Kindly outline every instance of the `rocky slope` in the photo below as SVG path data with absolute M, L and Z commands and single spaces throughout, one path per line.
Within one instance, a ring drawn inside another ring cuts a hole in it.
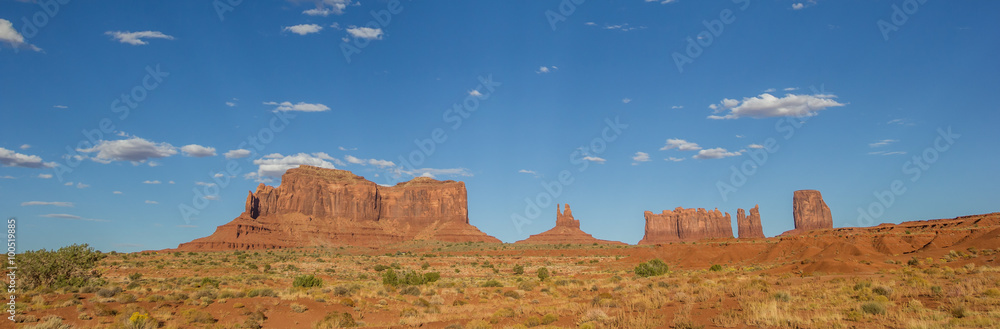
M 568 244 L 591 244 L 595 243 L 606 244 L 625 245 L 625 243 L 598 239 L 580 229 L 580 222 L 573 217 L 570 206 L 566 203 L 564 212 L 560 210 L 560 206 L 557 203 L 556 226 L 550 230 L 530 236 L 526 239 L 514 243 L 556 244 L 570 243 Z
M 759 205 L 755 205 L 755 207 L 751 208 L 748 217 L 745 212 L 741 207 L 737 212 L 737 217 L 738 235 L 740 239 L 753 238 L 764 238 L 761 221 L 759 213 Z
M 349 245 L 373 246 L 410 240 L 435 240 L 453 242 L 481 241 L 488 242 L 501 242 L 469 224 L 466 188 L 462 182 L 436 180 L 422 177 L 390 187 L 380 186 L 348 171 L 315 167 L 303 165 L 289 170 L 283 175 L 280 187 L 273 187 L 262 184 L 248 195 L 244 212 L 231 222 L 218 227 L 215 234 L 179 245 L 179 250 L 253 249 L 310 246 Z
M 733 238 L 731 216 L 718 210 L 708 211 L 703 208 L 689 209 L 679 207 L 673 210 L 665 210 L 660 214 L 655 214 L 649 211 L 644 213 L 646 223 L 644 238 L 637 244 L 658 244 L 674 242 L 691 241 L 713 238 Z

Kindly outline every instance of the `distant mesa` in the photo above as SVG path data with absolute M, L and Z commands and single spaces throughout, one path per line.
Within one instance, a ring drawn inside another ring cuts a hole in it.
M 781 235 L 793 235 L 798 234 L 812 230 L 833 228 L 831 210 L 824 201 L 820 192 L 816 190 L 799 190 L 794 192 L 793 197 L 793 207 L 794 229 Z
M 539 244 L 562 244 L 566 243 L 573 244 L 591 244 L 595 243 L 602 244 L 627 245 L 621 242 L 596 239 L 591 235 L 585 232 L 580 229 L 580 221 L 575 219 L 572 214 L 569 204 L 565 204 L 565 211 L 560 210 L 560 205 L 557 204 L 556 224 L 554 228 L 538 234 L 530 236 L 526 239 L 514 243 Z
M 687 242 L 715 238 L 733 238 L 731 215 L 723 213 L 718 210 L 708 211 L 703 208 L 689 209 L 678 207 L 672 211 L 666 209 L 660 214 L 655 214 L 649 210 L 644 213 L 646 223 L 644 238 L 637 243 L 641 245 L 669 243 L 673 242 Z
M 749 212 L 749 216 L 746 215 L 744 209 L 740 208 L 737 211 L 737 219 L 738 235 L 740 239 L 757 238 L 764 238 L 759 210 L 759 205 L 755 205 L 755 207 L 751 208 Z
M 212 235 L 181 244 L 179 250 L 224 250 L 346 245 L 371 246 L 414 240 L 433 240 L 451 242 L 501 242 L 469 224 L 466 188 L 464 182 L 444 181 L 421 177 L 389 187 L 379 185 L 347 171 L 303 165 L 287 171 L 283 176 L 279 188 L 260 184 L 255 192 L 249 193 L 244 212 L 232 221 L 219 227 Z

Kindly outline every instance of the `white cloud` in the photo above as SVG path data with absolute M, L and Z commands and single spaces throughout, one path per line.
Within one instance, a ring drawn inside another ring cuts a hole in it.
M 477 90 L 473 90 L 468 92 L 468 94 L 471 96 L 478 97 L 482 97 L 483 95 L 482 93 Z
M 359 27 L 354 27 L 352 26 L 346 30 L 350 35 L 356 38 L 366 39 L 370 40 L 375 39 L 381 39 L 383 35 L 383 31 L 379 28 Z
M 463 168 L 449 168 L 445 169 L 427 168 L 422 168 L 418 169 L 415 169 L 411 171 L 401 170 L 399 171 L 413 176 L 431 177 L 444 176 L 473 176 L 467 169 Z
M 168 143 L 156 143 L 137 137 L 133 137 L 128 139 L 108 141 L 103 140 L 99 141 L 97 145 L 88 149 L 77 149 L 77 151 L 85 153 L 92 153 L 97 152 L 96 156 L 90 157 L 93 161 L 101 163 L 109 163 L 113 161 L 130 161 L 140 163 L 153 158 L 162 158 L 171 156 L 177 153 L 176 148 Z
M 779 98 L 767 93 L 755 97 L 745 98 L 741 101 L 730 99 L 724 99 L 718 104 L 713 104 L 709 106 L 716 113 L 729 110 L 729 113 L 723 116 L 713 115 L 709 116 L 710 119 L 735 119 L 744 117 L 759 118 L 787 116 L 805 117 L 814 116 L 820 111 L 830 107 L 837 107 L 846 105 L 833 100 L 837 96 L 824 94 L 806 95 L 787 94 L 785 97 Z
M 658 2 L 661 4 L 665 4 L 674 3 L 678 1 L 676 0 L 645 0 L 645 2 Z
M 341 146 L 339 146 L 338 149 L 342 151 L 354 151 L 358 149 L 356 148 L 348 148 Z
M 218 178 L 225 177 L 225 174 L 219 173 L 217 173 L 213 175 L 214 178 Z
M 36 51 L 41 51 L 41 49 L 33 45 L 26 43 L 24 37 L 14 28 L 12 23 L 5 19 L 0 19 L 0 42 L 6 42 L 13 48 L 24 48 Z
M 892 152 L 884 151 L 877 151 L 873 152 L 870 152 L 867 154 L 872 155 L 883 155 L 887 156 L 892 155 L 903 155 L 907 154 L 906 152 L 902 151 L 890 151 Z
M 797 87 L 788 87 L 783 89 L 785 91 L 794 91 L 800 89 Z
M 55 105 L 52 107 L 62 109 L 67 109 L 68 107 L 69 106 L 61 105 Z
M 762 145 L 758 144 L 752 144 L 748 145 L 748 148 L 755 149 L 761 149 L 766 148 Z
M 533 175 L 533 176 L 537 177 L 541 176 L 535 171 L 531 170 L 522 169 L 517 172 L 520 173 L 521 173 Z
M 693 158 L 698 159 L 718 159 L 728 157 L 739 156 L 742 152 L 739 151 L 735 152 L 730 152 L 723 148 L 714 148 L 708 149 L 700 150 L 697 155 L 693 156 Z
M 226 101 L 225 104 L 229 107 L 235 107 L 238 105 L 234 102 L 230 101 Z
M 149 181 L 151 180 L 146 180 L 141 183 L 146 184 L 160 184 L 162 183 L 158 180 Z
M 735 135 L 736 138 L 743 138 L 746 136 L 742 135 Z
M 65 186 L 73 186 L 73 182 L 68 182 L 63 185 Z
M 313 16 L 321 16 L 325 17 L 331 14 L 339 15 L 344 13 L 347 5 L 350 4 L 350 0 L 324 0 L 322 1 L 317 1 L 317 7 L 315 8 L 303 11 L 303 14 Z
M 331 109 L 325 105 L 317 103 L 313 104 L 301 102 L 294 104 L 290 102 L 285 101 L 280 103 L 274 102 L 266 102 L 262 104 L 267 105 L 277 106 L 273 111 L 288 111 L 311 112 L 319 112 L 328 111 Z
M 120 191 L 113 191 L 113 194 L 116 194 L 119 195 L 123 193 Z
M 76 215 L 66 214 L 46 214 L 44 215 L 40 215 L 40 217 L 53 218 L 60 219 L 81 220 L 85 221 L 108 222 L 108 220 L 98 219 L 94 219 L 84 218 Z
M 34 201 L 30 201 L 26 202 L 22 202 L 20 206 L 46 206 L 67 207 L 74 207 L 74 203 L 70 202 L 54 202 Z
M 770 88 L 764 91 L 766 93 L 771 93 L 777 91 L 775 88 Z
M 541 66 L 536 72 L 536 73 L 541 74 L 553 72 L 558 69 L 556 66 L 552 66 L 548 67 L 544 66 Z
M 38 156 L 21 154 L 14 151 L 3 148 L 0 148 L 0 162 L 3 166 L 12 167 L 39 168 L 51 168 L 57 165 L 55 162 L 43 162 L 42 158 Z
M 38 174 L 37 177 L 40 178 L 45 179 L 49 179 L 53 177 L 53 175 L 49 174 Z
M 158 204 L 158 202 L 156 201 L 149 200 L 145 200 L 145 203 L 148 204 Z
M 254 164 L 258 166 L 258 171 L 249 177 L 255 178 L 259 181 L 267 181 L 269 177 L 276 178 L 281 176 L 289 169 L 298 167 L 300 165 L 309 165 L 323 168 L 336 169 L 333 164 L 325 160 L 325 153 L 313 153 L 312 155 L 304 153 L 300 153 L 286 156 L 275 153 L 253 161 Z
M 345 158 L 345 160 L 349 163 L 353 164 L 357 164 L 364 165 L 365 163 L 365 161 L 364 160 L 350 155 L 346 155 Z
M 208 196 L 204 196 L 203 199 L 210 200 L 219 200 L 219 196 L 217 195 L 206 195 Z
M 302 14 L 308 15 L 311 16 L 321 16 L 325 17 L 333 13 L 334 13 L 334 11 L 328 8 L 312 8 L 314 9 L 309 9 L 302 12 Z
M 623 98 L 622 101 L 622 103 L 627 104 L 631 102 L 632 100 L 629 98 Z
M 607 24 L 606 23 L 604 27 L 601 28 L 608 30 L 615 30 L 625 32 L 635 30 L 645 29 L 647 27 L 643 26 L 635 27 L 629 26 L 628 22 L 622 24 L 614 24 L 616 25 Z
M 26 150 L 31 148 L 31 145 L 27 144 L 22 144 L 19 149 Z
M 82 189 L 90 187 L 90 185 L 78 182 L 76 186 L 78 189 Z
M 251 155 L 251 151 L 250 150 L 242 149 L 234 149 L 236 150 L 231 150 L 227 152 L 224 154 L 225 158 L 230 159 L 234 159 L 243 158 L 247 157 Z
M 212 147 L 207 147 L 195 144 L 189 144 L 191 145 L 186 145 L 180 148 L 181 152 L 186 156 L 191 157 L 207 157 L 216 155 L 216 149 Z
M 111 36 L 119 42 L 134 45 L 145 45 L 149 43 L 142 39 L 161 39 L 172 40 L 175 38 L 158 31 L 142 31 L 138 32 L 120 31 L 108 31 L 104 33 Z
M 8 175 L 3 175 L 5 176 L 0 176 L 0 179 L 16 179 L 15 177 Z
M 797 10 L 803 9 L 804 8 L 804 4 L 802 3 L 796 3 L 792 4 L 792 9 Z
M 676 148 L 681 151 L 693 151 L 702 149 L 698 144 L 694 143 L 681 139 L 668 139 L 665 146 L 659 149 L 662 151 Z
M 676 106 L 671 106 L 671 109 L 683 109 L 684 107 L 685 106 L 674 105 Z
M 368 164 L 381 168 L 382 168 L 392 167 L 396 165 L 391 161 L 385 160 L 372 159 L 368 159 Z
M 673 162 L 679 162 L 685 160 L 684 158 L 669 157 L 663 160 Z
M 171 180 L 172 181 L 167 182 L 170 184 L 175 184 L 175 182 Z
M 880 147 L 889 145 L 893 143 L 898 142 L 898 140 L 889 139 L 886 139 L 871 143 L 868 145 L 872 148 Z
M 195 182 L 195 185 L 200 186 L 204 186 L 209 187 L 217 185 L 214 183 L 207 182 L 203 182 L 197 181 L 199 182 Z
M 586 156 L 582 158 L 582 159 L 586 161 L 596 162 L 597 163 L 602 164 L 607 161 L 606 160 L 606 159 L 594 156 Z
M 650 157 L 648 153 L 642 152 L 636 152 L 634 156 L 632 158 L 634 162 L 631 164 L 636 165 L 637 165 L 641 162 L 646 162 L 650 161 Z
M 316 33 L 320 32 L 323 28 L 322 26 L 315 24 L 299 24 L 301 25 L 287 26 L 281 30 L 291 32 L 300 35 L 306 35 L 312 33 Z

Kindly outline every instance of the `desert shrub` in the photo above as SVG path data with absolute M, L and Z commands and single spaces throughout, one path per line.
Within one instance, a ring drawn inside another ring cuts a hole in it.
M 425 262 L 421 265 L 421 269 L 424 269 L 425 270 L 429 268 L 430 266 L 431 265 L 427 262 Z
M 542 317 L 541 322 L 542 325 L 547 325 L 555 322 L 558 321 L 558 316 L 554 314 L 550 313 L 549 313 Z
M 294 303 L 290 305 L 290 307 L 292 311 L 298 313 L 302 313 L 309 309 L 305 306 L 297 303 Z
M 303 276 L 298 276 L 294 279 L 293 283 L 293 287 L 308 288 L 314 287 L 318 287 L 322 286 L 323 280 L 313 275 L 301 275 Z
M 886 307 L 882 303 L 874 302 L 870 302 L 861 305 L 861 310 L 865 313 L 875 315 L 882 315 L 886 314 Z
M 548 269 L 545 267 L 540 267 L 536 272 L 537 277 L 542 281 L 544 281 L 548 278 L 550 277 L 550 273 Z
M 278 297 L 278 295 L 273 289 L 267 288 L 255 288 L 257 289 L 252 289 L 247 292 L 246 296 L 251 298 L 256 297 Z
M 201 323 L 204 324 L 211 324 L 217 321 L 210 313 L 197 309 L 188 309 L 181 312 L 181 317 L 189 324 Z
M 710 271 L 717 272 L 722 270 L 723 269 L 721 265 L 717 264 L 713 264 L 709 269 Z
M 123 290 L 119 287 L 116 287 L 112 288 L 103 288 L 98 291 L 97 291 L 96 295 L 100 297 L 106 298 L 110 298 L 115 296 L 121 292 Z
M 440 278 L 440 273 L 436 272 L 430 272 L 421 274 L 417 272 L 410 271 L 398 274 L 392 269 L 387 269 L 382 276 L 382 281 L 384 285 L 394 286 L 405 285 L 421 285 L 438 281 Z
M 100 278 L 100 273 L 94 269 L 98 262 L 106 256 L 85 244 L 79 245 L 76 244 L 51 251 L 43 249 L 36 251 L 28 251 L 18 255 L 18 274 L 19 284 L 29 288 L 45 287 L 56 288 L 67 286 L 80 287 L 87 285 L 93 279 Z
M 949 311 L 951 315 L 955 318 L 963 318 L 968 316 L 969 312 L 967 308 L 963 305 L 955 305 L 951 307 Z
M 496 280 L 492 279 L 481 284 L 481 287 L 503 287 L 503 284 Z
M 655 259 L 642 263 L 635 267 L 633 271 L 636 275 L 643 277 L 659 276 L 667 273 L 669 268 L 667 264 L 662 261 L 658 259 Z
M 378 264 L 373 267 L 374 271 L 381 272 L 391 268 L 391 267 L 380 264 Z
M 516 275 L 520 275 L 524 273 L 524 268 L 523 266 L 518 264 L 513 267 L 513 273 Z
M 791 297 L 790 296 L 787 292 L 780 291 L 773 294 L 773 298 L 778 301 L 785 302 L 786 302 L 790 301 Z
M 402 294 L 415 296 L 419 296 L 421 294 L 421 290 L 418 287 L 414 286 L 408 286 L 400 290 L 401 295 Z
M 159 327 L 158 321 L 150 317 L 148 314 L 139 312 L 133 312 L 131 316 L 124 321 L 124 327 L 128 329 L 153 329 Z
M 196 286 L 200 288 L 214 287 L 214 288 L 218 289 L 221 282 L 219 280 L 210 278 L 203 278 Z
M 118 312 L 106 304 L 99 303 L 95 303 L 93 306 L 94 314 L 97 316 L 115 316 Z
M 350 307 L 354 307 L 355 306 L 355 302 L 353 299 L 345 297 L 346 298 L 342 298 L 339 303 L 342 305 Z
M 515 291 L 511 290 L 503 293 L 503 296 L 508 297 L 515 299 L 520 299 L 521 297 L 521 295 Z
M 888 287 L 884 286 L 878 286 L 873 288 L 872 287 L 872 292 L 878 295 L 884 296 L 887 297 L 891 297 L 892 293 L 892 289 Z

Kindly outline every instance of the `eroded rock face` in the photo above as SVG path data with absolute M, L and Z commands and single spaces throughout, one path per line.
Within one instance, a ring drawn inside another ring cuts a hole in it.
M 452 181 L 440 181 L 423 177 L 389 187 L 380 186 L 348 171 L 304 166 L 286 171 L 278 188 L 260 184 L 255 192 L 248 196 L 244 212 L 231 222 L 218 227 L 214 234 L 180 245 L 177 249 L 204 250 L 272 248 L 307 246 L 346 245 L 374 246 L 417 239 L 456 242 L 480 241 L 489 242 L 501 242 L 469 224 L 465 183 Z
M 665 210 L 660 214 L 655 214 L 649 211 L 644 212 L 646 222 L 644 238 L 638 244 L 657 244 L 686 241 L 694 241 L 712 238 L 733 238 L 731 216 L 718 210 L 708 211 L 703 208 L 689 209 L 679 207 L 673 210 Z
M 550 230 L 534 235 L 529 236 L 527 239 L 515 242 L 516 243 L 557 244 L 569 243 L 570 244 L 591 244 L 595 243 L 625 245 L 625 243 L 598 239 L 580 229 L 580 222 L 574 218 L 568 204 L 566 204 L 564 212 L 559 209 L 560 205 L 557 204 L 556 226 Z
M 759 205 L 755 205 L 755 207 L 751 208 L 748 217 L 744 210 L 740 208 L 737 212 L 737 216 L 738 234 L 740 239 L 753 238 L 763 238 L 765 237 L 762 231 L 762 226 L 759 211 Z
M 795 231 L 805 231 L 819 229 L 832 228 L 832 220 L 831 211 L 824 201 L 820 192 L 815 190 L 800 190 L 794 192 L 793 199 L 793 214 Z

